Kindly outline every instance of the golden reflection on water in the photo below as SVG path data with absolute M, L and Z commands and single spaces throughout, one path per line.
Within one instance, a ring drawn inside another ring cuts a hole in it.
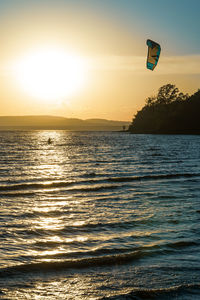
M 41 229 L 41 228 L 45 230 L 60 230 L 64 228 L 66 226 L 63 223 L 62 219 L 60 219 L 53 217 L 40 217 L 40 218 L 34 221 L 33 220 L 34 228 L 37 229 Z
M 85 231 L 74 234 L 66 227 L 83 227 L 91 222 L 98 222 L 97 220 L 93 220 L 91 216 L 82 218 L 81 214 L 77 214 L 76 209 L 81 212 L 85 204 L 84 196 L 88 202 L 88 194 L 84 192 L 84 188 L 88 189 L 88 185 L 81 185 L 82 190 L 80 198 L 75 198 L 71 195 L 60 196 L 59 193 L 62 188 L 51 186 L 52 182 L 58 182 L 66 177 L 69 180 L 73 166 L 68 156 L 67 147 L 54 147 L 54 145 L 62 144 L 66 142 L 61 140 L 63 137 L 59 131 L 43 131 L 38 133 L 38 146 L 40 150 L 37 153 L 37 159 L 40 163 L 34 168 L 41 180 L 42 187 L 40 197 L 33 208 L 33 212 L 39 213 L 34 220 L 32 220 L 31 226 L 33 230 L 44 230 L 46 233 L 43 238 L 38 237 L 32 242 L 33 247 L 29 251 L 29 255 L 34 257 L 38 262 L 54 262 L 68 259 L 73 252 L 84 251 L 89 246 L 91 250 L 97 250 L 112 245 L 112 240 L 123 238 L 147 237 L 159 233 L 159 230 L 144 231 L 136 229 L 120 233 L 108 231 L 101 232 L 98 236 L 99 244 L 93 247 L 90 244 L 98 238 L 94 235 Z M 134 216 L 136 222 L 147 221 L 155 216 L 151 206 L 145 203 L 143 207 L 130 211 L 129 209 L 125 212 L 127 216 Z M 157 241 L 147 242 L 142 245 L 147 248 L 152 247 L 157 245 Z M 141 246 L 141 241 L 135 241 L 135 245 Z M 47 144 L 50 137 L 53 144 Z M 93 189 L 99 186 L 93 185 Z M 75 243 L 81 243 L 81 247 Z M 85 241 L 88 245 L 84 245 Z M 68 191 L 71 189 L 67 187 Z M 55 288 L 57 283 L 56 281 Z
M 26 286 L 22 284 L 17 289 L 7 289 L 6 286 L 3 290 L 6 294 L 6 299 L 39 299 L 37 300 L 46 299 L 50 300 L 61 299 L 73 299 L 77 300 L 88 299 L 93 300 L 97 299 L 96 295 L 98 290 L 100 298 L 106 295 L 103 293 L 100 292 L 102 288 L 102 281 L 103 283 L 104 289 L 109 291 L 105 294 L 108 296 L 115 296 L 115 291 L 110 291 L 109 287 L 113 281 L 117 281 L 121 287 L 122 285 L 118 278 L 115 279 L 115 275 L 105 280 L 105 275 L 103 274 L 99 276 L 99 280 L 95 281 L 89 272 L 87 273 L 69 273 L 64 276 L 54 275 L 46 277 L 46 280 L 37 280 L 37 277 L 31 279 L 31 283 Z M 121 288 L 121 292 L 125 294 L 129 291 L 126 286 L 126 288 Z
M 41 130 L 43 131 L 38 131 L 37 137 L 38 141 L 47 142 L 50 137 L 53 140 L 51 141 L 56 141 L 60 139 L 63 134 L 62 131 L 46 130 Z
M 42 183 L 48 185 L 54 181 L 64 177 L 64 173 L 65 174 L 71 171 L 72 166 L 68 157 L 68 152 L 65 147 L 59 147 L 59 145 L 67 144 L 68 137 L 69 136 L 65 135 L 65 140 L 63 140 L 63 132 L 57 131 L 44 131 L 39 131 L 36 136 L 36 145 L 39 151 L 34 152 L 35 158 L 34 158 L 37 164 L 34 168 L 34 172 L 38 174 L 36 176 L 42 178 Z M 51 141 L 50 145 L 48 142 L 49 138 Z M 51 178 L 51 181 L 48 179 Z M 64 169 L 63 167 L 64 164 Z
M 37 203 L 33 210 L 33 211 L 40 212 L 47 212 L 47 213 L 52 211 L 55 209 L 59 208 L 59 209 L 63 207 L 69 207 L 71 210 L 70 205 L 74 203 L 73 198 L 73 196 L 53 196 L 55 197 L 50 197 L 48 201 L 46 200 L 39 202 L 35 202 Z M 77 201 L 76 202 L 77 204 Z
M 44 250 L 40 252 L 41 251 L 39 251 L 34 250 L 30 251 L 30 254 L 33 256 L 37 256 L 37 257 L 39 256 L 44 257 L 42 256 L 46 257 L 41 260 L 43 261 L 48 261 L 48 262 L 52 261 L 52 258 L 48 258 L 48 256 L 51 256 L 59 254 L 63 252 L 64 251 L 65 251 L 64 253 L 68 252 L 63 248 L 56 248 L 58 249 L 50 250 Z

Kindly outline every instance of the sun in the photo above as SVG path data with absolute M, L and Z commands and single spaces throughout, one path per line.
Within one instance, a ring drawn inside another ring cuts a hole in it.
M 14 65 L 14 73 L 17 80 L 23 90 L 33 97 L 44 100 L 54 100 L 63 98 L 69 96 L 78 91 L 84 86 L 86 78 L 86 61 L 80 56 L 55 47 L 45 47 L 43 48 L 37 49 L 21 57 Z

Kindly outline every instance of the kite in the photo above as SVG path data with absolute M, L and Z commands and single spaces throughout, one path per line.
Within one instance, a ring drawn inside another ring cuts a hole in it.
M 161 50 L 161 48 L 159 44 L 149 39 L 148 39 L 146 43 L 147 43 L 148 48 L 147 61 L 147 68 L 153 71 L 156 66 L 158 62 Z

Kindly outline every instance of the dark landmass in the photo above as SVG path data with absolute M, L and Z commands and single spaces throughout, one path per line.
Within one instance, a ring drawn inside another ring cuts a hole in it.
M 163 86 L 158 90 L 158 94 L 156 96 L 147 98 L 145 106 L 135 115 L 131 124 L 128 131 L 132 133 L 143 134 L 200 134 L 200 90 L 190 96 L 186 94 L 181 93 L 175 86 L 176 85 L 168 84 Z
M 130 122 L 117 121 L 101 119 L 90 119 L 84 120 L 73 118 L 68 118 L 53 116 L 0 116 L 0 130 L 31 130 L 33 129 L 38 130 L 62 130 L 85 131 L 119 131 L 123 129 L 123 125 L 127 129 L 130 124 Z

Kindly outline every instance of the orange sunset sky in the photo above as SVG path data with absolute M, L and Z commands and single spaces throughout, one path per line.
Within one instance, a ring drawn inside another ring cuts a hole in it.
M 159 87 L 167 83 L 175 84 L 182 92 L 193 93 L 199 88 L 200 68 L 200 58 L 198 33 L 200 22 L 197 13 L 200 7 L 200 3 L 196 1 L 173 1 L 174 8 L 173 13 L 165 1 L 154 0 L 154 6 L 143 0 L 139 1 L 135 0 L 85 1 L 50 1 L 0 1 L 0 100 L 1 116 L 10 115 L 55 115 L 67 117 L 85 118 L 103 118 L 116 120 L 131 121 L 133 116 L 144 104 L 147 97 L 155 94 Z M 153 72 L 146 69 L 147 37 L 160 43 L 162 49 L 159 64 Z

